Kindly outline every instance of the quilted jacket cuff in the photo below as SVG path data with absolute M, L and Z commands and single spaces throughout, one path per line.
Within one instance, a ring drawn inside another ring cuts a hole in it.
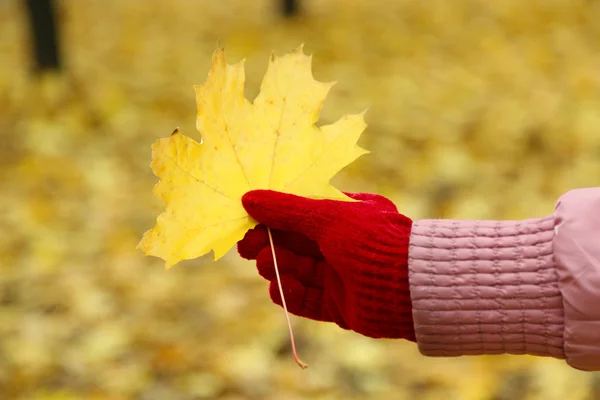
M 453 356 L 510 353 L 564 358 L 563 339 L 564 324 L 563 305 L 553 253 L 554 216 L 520 221 L 487 221 L 421 220 L 413 222 L 409 250 L 409 276 L 416 338 L 421 353 L 430 356 Z

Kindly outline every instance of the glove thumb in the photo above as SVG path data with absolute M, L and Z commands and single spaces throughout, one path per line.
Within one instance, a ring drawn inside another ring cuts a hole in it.
M 326 221 L 330 221 L 334 217 L 325 211 L 326 205 L 332 201 L 326 200 L 316 200 L 303 197 L 270 190 L 253 190 L 243 195 L 242 202 L 244 208 L 252 218 L 265 225 L 273 229 L 303 234 L 312 240 L 316 241 Z

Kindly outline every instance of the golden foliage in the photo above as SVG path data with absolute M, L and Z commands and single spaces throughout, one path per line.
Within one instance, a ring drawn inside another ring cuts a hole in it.
M 149 145 L 179 125 L 184 133 L 194 131 L 194 97 L 189 85 L 205 79 L 216 44 L 225 46 L 232 61 L 246 57 L 246 97 L 257 94 L 271 49 L 281 53 L 303 42 L 313 55 L 313 74 L 320 81 L 339 80 L 325 102 L 320 119 L 328 124 L 347 112 L 357 113 L 368 105 L 368 128 L 359 141 L 373 156 L 362 157 L 334 177 L 333 184 L 346 191 L 374 191 L 392 198 L 401 211 L 414 218 L 525 218 L 551 213 L 558 195 L 572 187 L 597 186 L 600 175 L 600 23 L 600 2 L 581 0 L 457 0 L 453 1 L 301 0 L 303 15 L 293 19 L 281 19 L 274 0 L 167 1 L 61 0 L 59 6 L 67 74 L 34 79 L 30 73 L 30 48 L 22 0 L 0 1 L 0 399 L 137 399 L 348 399 L 583 400 L 600 398 L 600 376 L 574 371 L 561 361 L 535 357 L 501 356 L 434 359 L 421 357 L 413 343 L 370 340 L 325 324 L 295 319 L 295 332 L 301 356 L 312 368 L 301 372 L 288 355 L 289 340 L 278 309 L 269 300 L 265 285 L 252 264 L 227 256 L 216 262 L 223 268 L 200 268 L 207 259 L 185 262 L 165 273 L 162 261 L 144 257 L 135 247 L 141 234 L 151 225 L 164 206 L 147 193 L 157 179 L 148 167 Z

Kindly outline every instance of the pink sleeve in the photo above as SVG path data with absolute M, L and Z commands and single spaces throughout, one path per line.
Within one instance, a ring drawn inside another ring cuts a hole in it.
M 559 286 L 562 291 L 565 316 L 564 347 L 568 363 L 576 368 L 584 370 L 600 370 L 600 188 L 590 188 L 570 191 L 560 198 L 556 208 L 556 224 L 554 242 L 554 252 L 558 268 Z
M 600 189 L 568 192 L 560 201 L 555 215 L 522 221 L 486 221 L 420 220 L 414 222 L 409 246 L 409 278 L 416 337 L 420 351 L 427 356 L 452 356 L 486 354 L 527 354 L 565 359 L 574 368 L 585 370 L 600 370 Z
M 430 356 L 452 356 L 511 353 L 564 358 L 563 345 L 563 309 L 557 274 L 552 253 L 552 239 L 554 232 L 553 217 L 521 221 L 484 221 L 422 220 L 414 222 L 409 247 L 409 279 L 416 339 L 421 353 Z

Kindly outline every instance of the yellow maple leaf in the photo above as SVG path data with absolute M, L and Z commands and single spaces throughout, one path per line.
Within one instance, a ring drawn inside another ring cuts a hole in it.
M 330 179 L 345 166 L 367 152 L 355 143 L 365 128 L 364 113 L 344 116 L 334 123 L 320 127 L 316 126 L 323 103 L 333 83 L 324 83 L 314 80 L 311 70 L 311 56 L 304 54 L 301 46 L 289 53 L 279 57 L 272 54 L 259 94 L 252 103 L 244 97 L 244 60 L 231 66 L 226 63 L 224 51 L 218 48 L 213 55 L 211 68 L 206 83 L 195 87 L 198 113 L 196 126 L 202 137 L 201 144 L 176 130 L 170 137 L 160 139 L 153 144 L 151 167 L 160 180 L 154 190 L 155 195 L 164 201 L 166 209 L 157 219 L 156 226 L 145 233 L 138 247 L 146 254 L 163 258 L 168 269 L 179 261 L 203 256 L 213 250 L 216 261 L 241 240 L 246 232 L 257 224 L 246 212 L 241 203 L 241 198 L 246 192 L 256 189 L 270 189 L 317 199 L 322 198 L 352 201 L 329 183 Z

